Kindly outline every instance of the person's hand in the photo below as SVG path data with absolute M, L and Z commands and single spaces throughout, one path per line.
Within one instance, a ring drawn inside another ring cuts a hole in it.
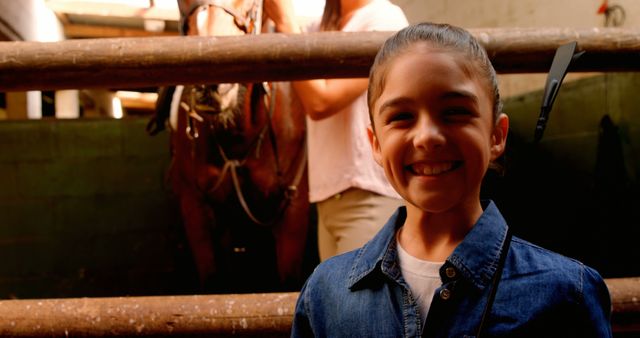
M 293 5 L 291 0 L 263 0 L 263 6 L 264 14 L 275 23 L 276 31 L 286 33 L 299 33 L 300 29 L 296 23 Z

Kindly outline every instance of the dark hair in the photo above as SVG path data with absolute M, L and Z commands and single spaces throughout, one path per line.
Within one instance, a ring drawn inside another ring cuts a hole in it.
M 370 71 L 369 82 L 367 97 L 370 116 L 372 116 L 374 103 L 379 97 L 384 88 L 384 81 L 388 70 L 386 66 L 393 59 L 417 43 L 426 43 L 434 47 L 448 49 L 459 52 L 465 55 L 477 65 L 481 76 L 486 79 L 493 92 L 493 111 L 494 121 L 502 112 L 502 106 L 499 93 L 496 73 L 485 50 L 474 36 L 464 29 L 447 24 L 425 23 L 419 23 L 402 29 L 386 40 L 384 44 L 377 54 Z M 373 128 L 373 118 L 371 122 Z
M 320 24 L 320 31 L 335 31 L 340 30 L 341 13 L 340 0 L 326 0 L 322 17 Z

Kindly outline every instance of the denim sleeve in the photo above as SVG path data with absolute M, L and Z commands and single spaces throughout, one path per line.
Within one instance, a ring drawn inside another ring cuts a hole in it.
M 582 300 L 581 304 L 582 308 L 580 312 L 581 316 L 577 324 L 584 329 L 580 337 L 612 337 L 611 324 L 610 320 L 612 308 L 610 296 L 608 289 L 604 281 L 597 271 L 585 266 L 582 277 Z
M 295 309 L 291 333 L 291 337 L 314 337 L 307 312 L 306 302 L 308 286 L 308 280 L 303 287 L 301 291 L 297 300 Z

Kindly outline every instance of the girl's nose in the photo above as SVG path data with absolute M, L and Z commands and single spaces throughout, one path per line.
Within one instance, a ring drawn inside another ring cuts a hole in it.
M 442 126 L 435 120 L 429 117 L 424 117 L 419 119 L 415 126 L 415 134 L 413 139 L 414 147 L 429 151 L 435 150 L 444 145 L 446 139 L 443 133 Z

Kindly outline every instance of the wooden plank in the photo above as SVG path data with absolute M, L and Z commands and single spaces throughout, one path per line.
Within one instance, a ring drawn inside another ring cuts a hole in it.
M 20 300 L 0 301 L 0 335 L 16 337 L 60 336 L 180 336 L 197 335 L 220 336 L 257 336 L 261 337 L 280 336 L 287 336 L 291 325 L 297 293 L 273 293 L 265 294 L 145 297 Z
M 133 4 L 101 2 L 93 2 L 69 0 L 47 0 L 47 7 L 57 13 L 61 13 L 81 15 L 106 16 L 110 17 L 133 18 L 139 18 L 172 21 L 177 21 L 180 19 L 177 5 L 173 8 L 153 7 L 146 7 Z
M 102 87 L 136 88 L 155 85 L 188 84 L 219 82 L 250 82 L 323 78 L 366 77 L 368 70 L 377 51 L 390 32 L 322 32 L 302 35 L 272 34 L 232 37 L 165 37 L 71 40 L 55 43 L 21 42 L 0 42 L 0 91 Z M 486 47 L 498 72 L 505 73 L 547 72 L 556 48 L 563 43 L 574 40 L 578 41 L 578 50 L 586 52 L 571 69 L 578 71 L 640 71 L 640 29 L 598 28 L 582 30 L 550 28 L 544 29 L 508 29 L 472 30 Z
M 143 29 L 129 28 L 124 27 L 102 26 L 94 25 L 72 24 L 69 23 L 64 25 L 64 33 L 67 38 L 104 38 L 109 37 L 113 38 L 120 37 L 140 37 L 163 36 L 179 36 L 178 32 L 165 31 L 157 32 L 147 31 Z
M 168 335 L 185 336 L 190 335 L 288 337 L 298 293 L 269 293 L 264 294 L 174 296 L 99 298 L 12 300 L 0 301 L 0 335 L 5 336 L 33 337 L 42 336 L 164 336 Z M 615 333 L 640 333 L 640 277 L 634 278 L 619 278 L 606 280 L 611 294 L 613 307 L 612 326 Z
M 605 280 L 610 292 L 612 300 L 612 325 L 614 332 L 623 333 L 636 333 L 640 334 L 640 276 L 633 278 L 614 278 Z

